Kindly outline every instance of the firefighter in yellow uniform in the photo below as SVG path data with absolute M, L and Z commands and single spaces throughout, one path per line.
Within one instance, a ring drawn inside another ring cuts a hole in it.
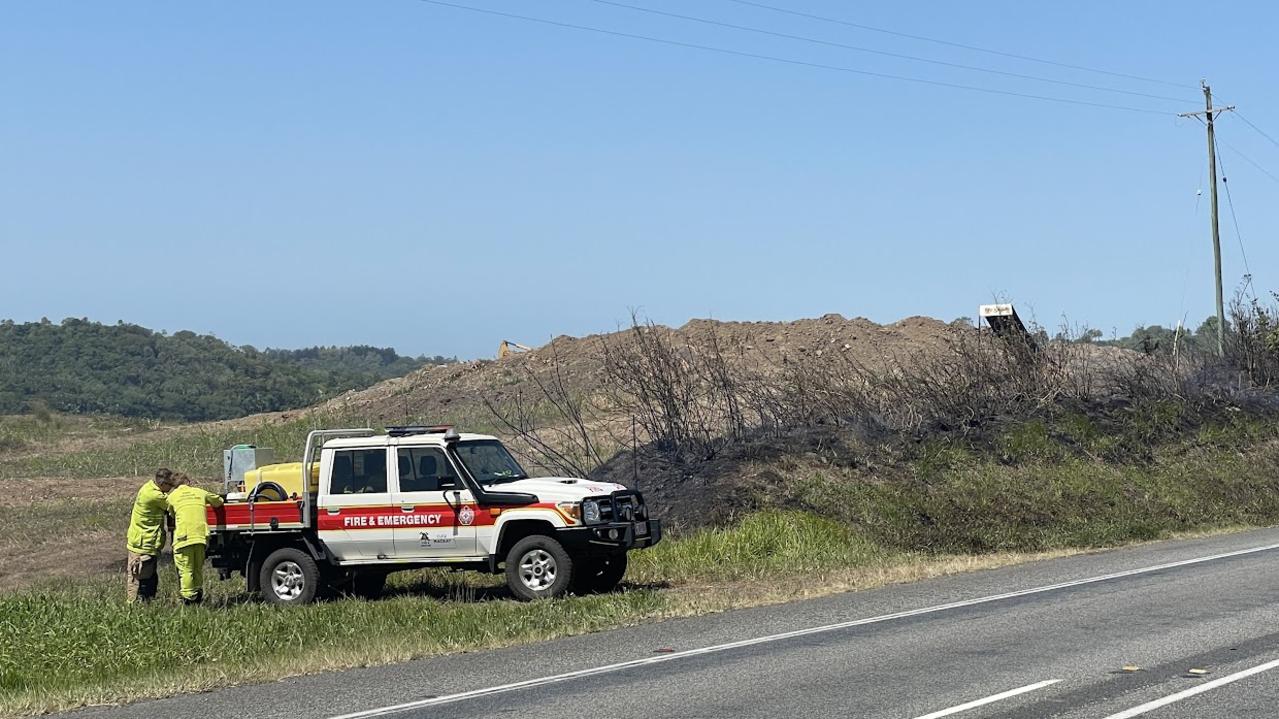
M 150 601 L 157 593 L 159 556 L 165 543 L 165 532 L 166 494 L 175 487 L 173 474 L 169 469 L 160 468 L 152 480 L 148 480 L 137 492 L 126 537 L 128 556 L 126 574 L 126 589 L 127 599 L 130 603 Z
M 181 600 L 185 604 L 199 604 L 203 598 L 203 572 L 208 534 L 206 506 L 222 506 L 223 498 L 192 485 L 190 479 L 184 475 L 178 475 L 178 486 L 169 493 L 166 500 L 169 512 L 173 515 L 175 522 L 173 537 L 173 548 L 174 560 L 179 576 Z

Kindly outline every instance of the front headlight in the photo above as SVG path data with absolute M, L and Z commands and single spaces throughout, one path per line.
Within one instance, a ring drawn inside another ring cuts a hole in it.
M 582 516 L 584 523 L 589 524 L 599 523 L 601 519 L 600 507 L 598 501 L 587 499 L 582 502 Z

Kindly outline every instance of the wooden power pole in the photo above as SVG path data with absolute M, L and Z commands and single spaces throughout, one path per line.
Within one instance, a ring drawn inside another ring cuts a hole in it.
M 1222 272 L 1218 217 L 1218 203 L 1216 149 L 1214 123 L 1215 117 L 1224 112 L 1235 110 L 1234 106 L 1213 108 L 1211 90 L 1206 81 L 1201 83 L 1205 99 L 1205 111 L 1182 113 L 1180 117 L 1194 117 L 1204 122 L 1207 129 L 1209 172 L 1210 183 L 1211 229 L 1214 257 L 1214 262 L 1217 326 L 1217 347 L 1219 355 L 1224 355 L 1224 329 L 1225 325 L 1222 278 Z

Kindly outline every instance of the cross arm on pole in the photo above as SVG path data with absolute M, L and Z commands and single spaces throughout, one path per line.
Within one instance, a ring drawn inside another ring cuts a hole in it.
M 1211 114 L 1214 118 L 1222 113 L 1235 110 L 1237 106 L 1229 105 L 1231 106 L 1226 106 L 1214 108 L 1210 111 L 1203 111 L 1180 113 L 1177 115 L 1180 117 L 1193 117 L 1197 118 Z

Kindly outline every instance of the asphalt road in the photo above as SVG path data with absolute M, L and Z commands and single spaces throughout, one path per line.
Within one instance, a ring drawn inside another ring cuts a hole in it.
M 390 667 L 327 674 L 120 707 L 85 710 L 68 715 L 79 718 L 182 717 L 444 718 L 449 717 L 824 717 L 1071 719 L 1279 717 L 1279 528 L 1206 539 L 1153 544 L 796 603 L 659 623 L 516 648 L 428 659 Z

